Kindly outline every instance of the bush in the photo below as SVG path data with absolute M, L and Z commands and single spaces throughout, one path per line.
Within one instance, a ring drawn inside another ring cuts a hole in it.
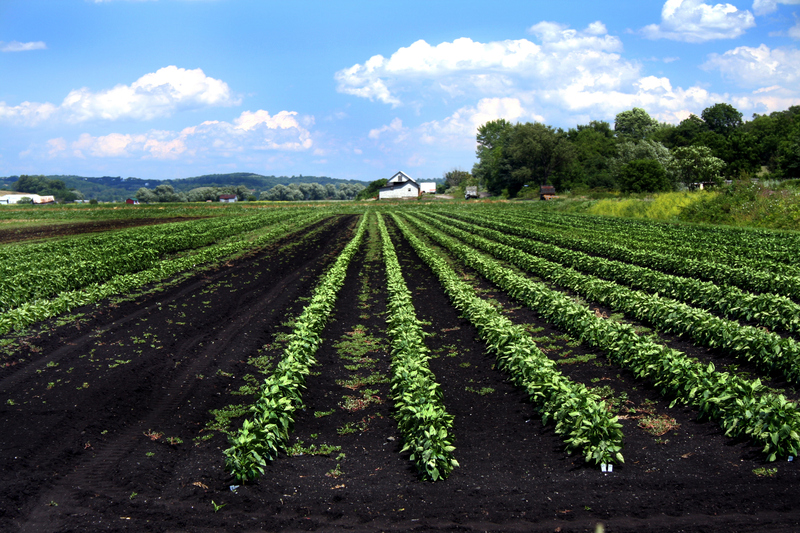
M 617 181 L 622 192 L 631 192 L 635 193 L 650 192 L 662 192 L 671 190 L 673 186 L 666 171 L 658 161 L 650 159 L 634 160 L 626 164 L 620 169 Z

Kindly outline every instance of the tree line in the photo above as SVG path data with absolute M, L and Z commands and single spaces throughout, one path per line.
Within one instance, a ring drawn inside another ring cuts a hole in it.
M 613 125 L 604 121 L 595 121 L 565 130 L 537 122 L 513 124 L 503 119 L 487 122 L 477 130 L 477 160 L 471 174 L 493 194 L 515 196 L 525 187 L 538 187 L 546 184 L 553 185 L 559 190 L 606 189 L 628 192 L 653 192 L 673 190 L 699 183 L 717 183 L 727 179 L 767 178 L 782 179 L 800 178 L 800 106 L 762 115 L 755 114 L 751 120 L 743 121 L 741 113 L 728 103 L 717 103 L 703 110 L 700 117 L 693 115 L 675 125 L 657 122 L 644 109 L 636 108 L 617 114 Z

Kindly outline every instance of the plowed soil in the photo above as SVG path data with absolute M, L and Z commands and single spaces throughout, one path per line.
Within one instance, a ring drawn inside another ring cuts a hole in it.
M 68 223 L 56 225 L 29 226 L 10 229 L 0 229 L 0 243 L 6 243 L 37 239 L 41 239 L 107 231 L 132 227 L 183 221 L 194 220 L 199 217 L 173 217 L 169 218 L 150 218 L 107 220 L 79 223 Z
M 434 356 L 430 364 L 443 389 L 446 407 L 455 418 L 456 456 L 460 465 L 445 482 L 421 482 L 402 447 L 387 397 L 390 348 L 385 329 L 386 298 L 384 269 L 374 224 L 367 241 L 353 261 L 317 357 L 319 363 L 304 392 L 305 409 L 295 421 L 292 454 L 278 457 L 259 481 L 239 488 L 224 469 L 225 434 L 207 429 L 212 410 L 252 402 L 252 397 L 235 393 L 259 371 L 247 360 L 258 356 L 276 362 L 293 317 L 300 312 L 318 278 L 353 234 L 357 217 L 343 215 L 245 257 L 142 295 L 81 309 L 65 324 L 50 323 L 22 338 L 22 347 L 3 355 L 0 382 L 0 531 L 79 531 L 592 531 L 602 522 L 606 531 L 800 531 L 796 497 L 798 475 L 794 463 L 765 464 L 757 448 L 726 438 L 714 422 L 701 422 L 690 408 L 670 407 L 651 387 L 579 345 L 466 270 L 485 297 L 494 297 L 516 323 L 526 324 L 555 359 L 587 355 L 585 362 L 558 366 L 565 374 L 590 386 L 609 386 L 623 401 L 626 463 L 607 475 L 567 452 L 550 425 L 544 425 L 525 395 L 507 382 L 471 325 L 454 310 L 437 281 L 396 231 L 391 232 L 419 316 L 430 334 L 426 341 Z M 663 436 L 652 436 L 638 427 L 642 408 L 674 418 L 678 426 Z M 777 467 L 773 477 L 755 475 L 753 469 Z M 323 445 L 338 447 L 324 455 L 314 454 Z

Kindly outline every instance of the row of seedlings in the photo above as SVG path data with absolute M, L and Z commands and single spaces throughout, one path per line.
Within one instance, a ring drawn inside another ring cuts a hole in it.
M 751 362 L 764 371 L 781 373 L 789 382 L 800 383 L 800 344 L 796 341 L 759 328 L 720 318 L 707 312 L 656 294 L 649 294 L 578 272 L 571 268 L 529 254 L 516 248 L 499 243 L 450 226 L 436 219 L 427 218 L 432 225 L 481 250 L 567 289 L 574 291 L 584 298 L 652 325 L 660 331 L 691 337 L 697 344 L 711 348 L 717 348 L 737 358 Z
M 353 238 L 346 246 L 333 265 L 322 277 L 312 294 L 310 301 L 296 320 L 280 361 L 271 375 L 267 377 L 261 388 L 259 397 L 251 408 L 252 418 L 246 419 L 238 432 L 234 435 L 228 436 L 231 446 L 224 451 L 227 470 L 240 482 L 252 481 L 262 475 L 267 462 L 275 459 L 280 451 L 285 450 L 294 421 L 294 412 L 302 407 L 302 393 L 309 370 L 316 362 L 314 356 L 322 340 L 320 335 L 334 309 L 338 293 L 344 282 L 349 263 L 358 250 L 366 231 L 366 214 L 361 220 Z
M 711 282 L 668 274 L 647 268 L 587 254 L 538 241 L 523 238 L 451 218 L 435 216 L 451 227 L 455 227 L 573 268 L 577 270 L 653 293 L 672 298 L 735 320 L 752 321 L 764 327 L 800 334 L 800 305 L 785 297 L 770 293 L 754 294 L 732 286 L 719 286 Z
M 582 342 L 605 351 L 608 358 L 615 363 L 632 371 L 638 378 L 651 380 L 662 393 L 673 398 L 672 405 L 679 402 L 696 406 L 702 416 L 708 416 L 718 421 L 729 437 L 749 437 L 761 446 L 769 461 L 782 457 L 795 457 L 800 451 L 800 412 L 796 404 L 773 392 L 758 380 L 750 380 L 725 372 L 716 372 L 713 364 L 705 365 L 681 352 L 657 343 L 651 338 L 639 336 L 631 325 L 600 318 L 587 306 L 576 303 L 564 293 L 549 289 L 544 284 L 516 274 L 495 260 L 419 221 L 412 220 L 416 227 L 453 253 L 461 261 L 497 285 L 509 295 L 527 305 L 546 319 Z
M 441 388 L 429 366 L 430 352 L 423 340 L 425 335 L 412 303 L 412 296 L 404 280 L 399 262 L 382 217 L 378 213 L 378 221 L 383 247 L 383 254 L 386 267 L 388 298 L 388 333 L 392 342 L 391 383 L 391 395 L 396 411 L 395 418 L 404 443 L 401 453 L 408 452 L 422 478 L 431 481 L 447 478 L 458 463 L 453 454 L 452 435 L 453 417 L 445 409 Z
M 93 283 L 80 289 L 62 292 L 53 298 L 42 298 L 27 302 L 15 308 L 0 314 L 0 336 L 14 330 L 21 330 L 34 323 L 54 317 L 81 306 L 87 305 L 118 294 L 123 294 L 147 284 L 159 282 L 167 278 L 202 265 L 228 258 L 243 251 L 262 247 L 287 234 L 312 224 L 322 218 L 320 213 L 304 213 L 299 216 L 290 216 L 271 227 L 269 231 L 254 239 L 250 239 L 244 234 L 235 240 L 206 247 L 190 254 L 159 262 L 151 268 L 138 272 L 118 275 L 103 283 Z
M 495 305 L 477 296 L 474 288 L 460 278 L 442 257 L 433 251 L 396 216 L 392 215 L 396 224 L 419 256 L 436 275 L 453 304 L 477 329 L 481 338 L 497 359 L 497 367 L 508 374 L 514 384 L 524 389 L 545 423 L 555 421 L 555 431 L 564 441 L 568 451 L 581 452 L 587 462 L 604 465 L 625 462 L 622 453 L 622 425 L 603 400 L 583 384 L 574 382 L 556 370 L 556 364 L 541 351 L 523 327 L 512 323 Z
M 499 231 L 513 234 L 577 250 L 682 276 L 702 279 L 720 284 L 733 285 L 743 289 L 759 292 L 770 292 L 800 301 L 800 277 L 783 275 L 746 266 L 731 266 L 719 263 L 642 250 L 634 250 L 621 245 L 543 232 L 530 229 L 524 225 L 509 224 L 497 221 L 492 217 L 479 217 L 451 212 L 450 216 L 469 222 L 487 226 Z

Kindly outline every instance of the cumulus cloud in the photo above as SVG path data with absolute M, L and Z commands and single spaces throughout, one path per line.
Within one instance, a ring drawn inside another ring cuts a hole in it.
M 800 50 L 792 48 L 777 48 L 771 49 L 762 43 L 758 48 L 744 46 L 733 49 L 721 54 L 710 54 L 706 62 L 700 67 L 706 70 L 719 70 L 723 77 L 727 78 L 744 87 L 754 88 L 775 85 L 786 87 L 796 87 L 800 79 Z
M 760 16 L 775 12 L 778 8 L 778 4 L 793 5 L 800 4 L 800 0 L 754 0 L 752 7 L 755 14 Z
M 47 152 L 49 156 L 68 156 L 82 158 L 134 158 L 163 160 L 184 157 L 230 156 L 248 151 L 306 151 L 313 147 L 313 141 L 310 132 L 302 126 L 296 112 L 282 111 L 273 116 L 261 109 L 254 112 L 246 111 L 232 121 L 209 121 L 177 131 L 152 130 L 146 133 L 136 134 L 114 133 L 96 136 L 86 133 L 80 135 L 78 139 L 68 143 L 63 137 L 47 141 Z
M 735 38 L 740 36 L 748 29 L 755 26 L 754 15 L 749 11 L 739 11 L 733 4 L 707 4 L 700 0 L 667 0 L 663 6 L 661 17 L 661 24 L 652 24 L 642 28 L 641 33 L 648 39 L 659 39 L 663 38 L 694 43 L 702 43 L 710 40 Z
M 45 49 L 47 48 L 45 43 L 41 41 L 29 42 L 24 42 L 12 41 L 7 43 L 0 42 L 0 51 L 5 52 L 19 52 Z
M 538 44 L 526 39 L 481 43 L 465 37 L 433 46 L 422 40 L 400 49 L 388 58 L 381 55 L 375 55 L 363 63 L 338 71 L 335 75 L 339 92 L 378 101 L 395 106 L 403 104 L 403 93 L 430 93 L 456 98 L 469 98 L 473 96 L 512 92 L 521 86 L 542 85 L 557 87 L 565 77 L 572 77 L 576 71 L 580 71 L 585 84 L 610 87 L 617 85 L 625 78 L 634 76 L 638 68 L 635 64 L 620 60 L 621 42 L 617 37 L 610 36 L 602 23 L 594 22 L 581 32 L 553 22 L 542 22 L 528 29 L 542 42 Z
M 490 120 L 505 119 L 511 122 L 530 120 L 543 122 L 545 118 L 525 110 L 519 99 L 515 98 L 483 98 L 474 106 L 466 106 L 459 109 L 448 117 L 440 121 L 432 121 L 422 124 L 418 129 L 418 136 L 422 142 L 433 145 L 442 144 L 454 147 L 474 146 L 476 141 L 476 134 L 479 127 Z
M 178 111 L 216 106 L 228 106 L 240 104 L 240 99 L 232 94 L 228 85 L 223 81 L 209 77 L 200 69 L 189 70 L 172 66 L 168 66 L 143 76 L 130 85 L 118 85 L 110 89 L 94 92 L 87 88 L 71 90 L 59 106 L 48 103 L 25 102 L 16 106 L 9 106 L 0 101 L 0 119 L 27 125 L 34 125 L 49 119 L 73 123 L 95 120 L 114 120 L 123 119 L 146 120 L 170 116 Z

